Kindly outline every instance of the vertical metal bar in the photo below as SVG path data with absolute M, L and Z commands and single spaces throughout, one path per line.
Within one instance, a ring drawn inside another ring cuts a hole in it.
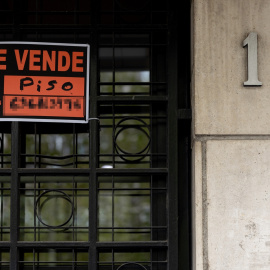
M 114 169 L 115 167 L 115 163 L 116 165 L 115 161 L 117 152 L 116 153 L 115 146 L 115 135 L 116 131 L 115 128 L 116 124 L 115 113 L 115 104 L 113 101 L 112 106 L 112 165 Z
M 153 94 L 153 83 L 152 85 L 154 75 L 152 71 L 154 70 L 152 69 L 153 63 L 153 33 L 150 33 L 149 36 L 150 41 L 149 64 L 150 65 L 149 70 L 150 75 L 149 73 L 150 86 L 149 84 L 150 90 L 150 96 L 154 95 Z M 150 135 L 149 133 L 150 138 L 152 138 L 153 138 L 153 103 L 150 103 L 150 124 L 149 122 L 150 128 Z M 157 152 L 157 149 L 153 147 L 153 140 L 151 139 L 150 143 L 150 167 L 152 168 L 154 167 L 153 154 L 153 153 Z M 152 176 L 151 178 L 151 185 L 152 183 Z
M 36 175 L 34 175 L 33 192 L 34 190 L 34 204 L 33 206 L 34 210 L 33 208 L 34 212 L 34 241 L 37 241 L 37 232 L 36 219 L 37 221 L 36 216 L 36 198 L 37 200 L 36 196 L 37 198 L 36 191 L 37 184 L 36 179 Z M 38 240 L 39 238 L 40 240 L 40 230 L 38 230 L 39 234 Z
M 37 269 L 36 268 L 35 257 L 36 252 L 34 248 L 33 251 L 33 270 Z
M 178 120 L 177 115 L 178 97 L 177 93 L 178 89 L 178 68 L 177 53 L 178 49 L 177 30 L 175 22 L 176 18 L 172 9 L 168 13 L 170 20 L 170 30 L 168 38 L 168 46 L 167 50 L 168 66 L 168 84 L 168 173 L 168 222 L 168 241 L 169 245 L 168 252 L 168 270 L 175 270 L 179 268 L 178 237 L 178 204 L 176 203 L 178 200 L 178 152 L 177 153 L 178 145 L 178 127 L 177 129 Z
M 36 250 L 37 249 L 33 249 L 33 254 L 35 251 L 37 254 L 37 256 L 36 254 L 37 259 L 35 258 L 34 260 L 35 264 L 34 262 L 35 268 L 34 270 L 37 270 L 35 269 L 39 267 L 40 257 L 40 252 L 39 251 L 36 252 Z
M 76 132 L 76 127 L 77 127 L 75 124 L 75 131 L 74 129 L 75 133 L 75 143 L 76 147 L 75 148 L 76 162 L 76 166 L 74 167 L 78 168 L 79 161 L 78 158 L 79 160 L 78 153 L 78 132 Z
M 154 128 L 153 121 L 153 103 L 151 103 L 150 106 L 150 118 L 149 129 L 150 127 L 149 133 L 150 133 L 149 135 L 151 139 L 150 141 L 150 145 L 149 146 L 150 148 L 149 155 L 150 153 L 149 160 L 150 158 L 149 162 L 150 168 L 151 168 L 155 167 L 153 158 L 153 154 L 157 153 L 157 149 L 155 147 L 154 149 L 153 140 L 153 132 Z
M 38 150 L 39 158 L 39 164 L 38 168 L 41 168 L 42 160 L 41 153 L 42 155 L 41 150 L 41 135 L 39 132 L 38 136 L 39 134 L 39 141 L 38 139 L 39 147 L 39 152 Z
M 113 79 L 112 77 L 113 88 L 112 95 L 115 96 L 115 81 L 116 83 L 115 79 L 116 65 L 115 61 L 116 63 L 115 54 L 115 32 L 111 33 L 113 34 L 113 49 L 112 47 L 113 52 L 112 50 L 113 56 L 112 54 L 113 59 L 111 60 L 113 60 L 112 64 L 113 62 L 113 68 L 112 66 L 113 72 Z
M 0 153 L 1 157 L 0 155 L 1 168 L 5 167 L 4 166 L 4 162 L 3 164 L 4 158 L 4 147 L 3 149 L 4 143 L 4 133 L 1 133 L 0 144 L 0 151 L 1 151 Z
M 26 184 L 22 182 L 19 185 L 19 195 L 21 199 L 21 201 L 19 198 L 19 205 L 20 219 L 19 217 L 20 225 L 21 227 L 25 227 L 26 215 L 25 217 L 26 209 L 26 204 L 25 206 L 26 198 L 26 189 L 25 191 Z M 21 168 L 25 168 L 26 166 L 26 157 L 24 154 L 22 157 L 21 153 L 26 154 L 26 133 L 23 127 L 22 128 L 22 124 L 20 124 L 19 127 L 20 127 L 19 130 L 20 140 L 19 138 L 20 145 L 20 149 L 17 149 L 20 161 L 19 165 Z
M 38 9 L 39 5 L 39 2 L 41 1 L 37 0 L 36 0 L 35 11 L 35 23 L 38 24 L 38 13 L 39 7 Z
M 75 180 L 75 176 L 72 176 L 72 198 L 74 199 L 72 199 L 74 210 L 73 208 L 74 214 L 76 216 L 73 216 L 72 221 L 72 241 L 76 241 L 77 239 L 77 235 L 78 229 L 75 233 L 75 226 L 77 226 L 77 222 L 75 223 L 76 218 L 77 214 L 76 212 L 77 206 L 76 208 L 77 204 L 77 189 L 74 188 L 76 188 L 76 184 L 74 180 Z
M 78 11 L 79 1 L 73 1 L 75 2 L 74 5 L 74 12 L 73 10 L 74 16 L 74 23 L 75 25 L 78 24 L 78 17 L 77 13 Z M 76 36 L 77 36 L 75 31 L 74 36 L 74 43 L 76 40 Z
M 153 209 L 154 204 L 153 199 L 153 177 L 151 174 L 150 179 L 150 226 L 151 230 L 150 232 L 151 236 L 150 240 L 152 241 L 154 240 L 153 237 L 153 227 L 154 225 L 155 227 L 155 223 L 153 226 Z M 152 251 L 151 253 L 151 259 L 152 257 Z
M 98 147 L 98 121 L 89 121 L 90 139 L 89 150 L 90 156 L 89 161 L 89 165 L 91 169 L 90 173 L 89 196 L 89 240 L 90 244 L 89 257 L 88 270 L 97 270 L 97 262 L 96 264 L 97 256 L 96 244 L 97 238 L 97 180 L 96 167 L 98 163 L 97 159 Z M 98 52 L 98 48 L 97 44 L 98 40 L 98 32 L 93 32 L 91 40 L 91 56 L 90 61 L 91 65 L 90 78 L 91 76 L 90 89 L 90 118 L 97 118 L 97 75 L 98 77 L 97 68 L 98 57 L 97 59 Z M 95 10 L 95 6 L 93 9 Z
M 19 236 L 19 208 L 20 210 L 19 203 L 19 176 L 18 171 L 19 163 L 20 144 L 19 131 L 19 126 L 18 122 L 12 122 L 11 135 L 12 140 L 11 151 L 12 157 L 11 162 L 12 166 L 11 181 L 11 206 L 10 212 L 11 210 L 10 221 L 10 239 L 11 243 L 10 254 L 10 269 L 15 270 L 19 269 L 18 266 L 18 257 L 17 243 Z
M 1 228 L 0 232 L 1 234 L 1 241 L 3 241 L 3 223 L 4 225 L 3 216 L 3 208 L 4 198 L 5 194 L 3 188 L 4 190 L 4 185 L 1 181 L 1 192 L 0 190 L 1 201 L 0 205 L 1 209 L 1 218 L 0 216 L 1 224 L 0 223 Z M 0 258 L 1 260 L 1 255 Z
M 153 254 L 153 250 L 151 247 L 150 252 L 150 261 L 151 259 L 150 265 L 151 265 L 150 269 L 153 269 L 153 259 L 154 261 Z
M 116 22 L 116 14 L 115 16 L 116 12 L 115 1 L 113 1 L 113 12 L 112 10 L 113 14 L 113 24 L 117 23 Z
M 37 155 L 36 157 L 37 153 L 37 126 L 35 122 L 34 127 L 34 168 L 36 168 L 37 159 Z
M 77 141 L 75 129 L 75 125 L 73 122 L 73 127 L 72 131 L 73 129 L 72 135 L 73 133 L 72 138 L 72 156 L 73 168 L 76 168 L 77 166 L 77 154 L 76 156 L 77 152 L 77 147 L 76 143 Z
M 112 249 L 112 270 L 116 269 L 115 268 L 115 251 L 116 250 Z
M 179 266 L 179 270 L 191 269 L 191 235 L 190 199 L 190 170 L 190 129 L 191 125 L 190 120 L 179 121 L 178 128 L 179 128 L 178 141 L 179 146 L 178 149 L 179 153 L 178 157 L 179 179 L 178 194 L 179 198 L 178 202 L 179 224 L 179 251 L 181 264 Z M 178 102 L 179 100 L 178 108 L 190 108 L 190 97 L 189 93 L 190 77 L 190 17 L 190 1 L 183 1 L 181 11 L 186 16 L 178 16 L 176 21 L 174 23 L 178 29 L 181 29 L 181 41 L 180 38 L 180 33 L 179 31 L 178 57 L 181 61 L 181 65 L 179 65 L 178 72 L 179 75 L 178 80 Z
M 11 198 L 10 211 L 10 240 L 11 244 L 10 249 L 10 269 L 15 270 L 19 269 L 18 261 L 19 257 L 19 252 L 17 246 L 17 242 L 19 238 L 19 211 L 20 207 L 19 194 L 19 178 L 18 169 L 20 162 L 19 157 L 20 159 L 20 147 L 19 126 L 19 122 L 12 122 L 11 127 L 11 165 L 12 169 L 11 176 L 11 193 L 10 200 Z M 22 9 L 20 0 L 14 0 L 14 10 L 13 14 L 14 18 L 13 17 L 14 24 L 13 28 L 14 40 L 20 40 L 20 28 Z
M 114 243 L 115 239 L 115 228 L 114 230 L 115 224 L 115 215 L 114 217 L 115 213 L 115 187 L 114 176 L 112 176 L 112 232 L 111 230 L 112 236 L 112 240 Z
M 76 252 L 73 248 L 72 251 L 72 270 L 75 270 L 75 268 L 77 260 L 75 259 L 77 259 Z
M 73 234 L 76 234 L 73 237 L 73 241 L 77 241 L 78 235 L 78 230 L 79 229 L 75 230 L 75 226 L 77 227 L 78 225 L 77 218 L 76 218 L 78 214 L 77 208 L 78 202 L 78 186 L 77 182 L 75 178 L 75 176 L 73 176 L 73 201 L 75 209 L 74 208 L 75 214 L 75 219 L 73 216 L 73 226 L 74 226 L 73 230 Z M 80 197 L 80 194 L 79 195 Z

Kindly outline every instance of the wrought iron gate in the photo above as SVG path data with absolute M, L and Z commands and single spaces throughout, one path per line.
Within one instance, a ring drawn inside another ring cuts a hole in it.
M 190 122 L 189 91 L 189 1 L 182 1 L 179 8 L 173 1 L 147 1 L 103 0 L 97 1 L 75 0 L 12 0 L 2 0 L 0 10 L 0 41 L 23 41 L 77 43 L 87 43 L 91 45 L 90 100 L 90 118 L 99 118 L 86 124 L 71 124 L 8 122 L 0 124 L 0 238 L 0 269 L 74 269 L 161 270 L 190 269 L 189 188 L 189 128 Z

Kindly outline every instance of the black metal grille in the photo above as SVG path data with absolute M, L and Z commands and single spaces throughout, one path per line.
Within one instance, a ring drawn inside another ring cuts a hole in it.
M 54 249 L 42 248 L 44 249 L 37 248 L 32 249 L 23 249 L 22 257 L 19 263 L 19 269 L 38 269 L 42 270 L 51 269 L 59 269 L 63 270 L 70 269 L 80 269 L 84 270 L 88 269 L 88 253 L 87 249 L 74 249 L 60 248 Z
M 0 10 L 0 40 L 77 43 L 87 43 L 91 45 L 90 99 L 89 104 L 91 121 L 87 124 L 20 123 L 1 123 L 0 130 L 0 269 L 42 269 L 141 270 L 190 269 L 189 190 L 189 131 L 190 119 L 186 116 L 190 113 L 188 89 L 189 81 L 189 1 L 183 1 L 178 8 L 174 1 L 78 0 L 12 0 L 2 0 Z
M 30 175 L 20 177 L 20 200 L 21 204 L 20 211 L 20 233 L 19 240 L 24 241 L 81 241 L 88 240 L 89 204 L 89 177 L 82 175 L 77 176 L 67 175 L 48 176 L 46 175 Z
M 104 249 L 99 251 L 98 258 L 98 269 L 102 270 L 111 269 L 127 270 L 130 269 L 135 270 L 156 269 L 165 270 L 167 263 L 166 253 L 166 249 L 143 248 L 145 249 L 132 249 L 129 251 L 122 249 Z
M 166 196 L 167 192 L 166 179 L 166 175 L 161 176 L 151 175 L 143 175 L 139 176 L 103 176 L 99 178 L 98 187 L 98 204 L 99 208 L 98 217 L 98 240 L 102 242 L 105 241 L 143 241 L 166 240 L 167 225 L 166 212 Z M 136 208 L 135 205 L 139 205 L 142 207 Z
M 22 125 L 22 132 L 26 132 L 22 136 L 24 137 L 26 144 L 21 153 L 21 166 L 28 168 L 89 168 L 89 125 L 79 125 L 73 124 L 67 125 L 63 124 L 41 123 L 32 124 L 24 123 Z

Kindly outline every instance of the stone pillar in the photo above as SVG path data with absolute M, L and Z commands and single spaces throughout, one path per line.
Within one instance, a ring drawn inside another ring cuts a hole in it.
M 245 270 L 270 269 L 270 0 L 193 0 L 192 7 L 192 79 L 193 143 L 193 263 L 193 270 Z M 244 82 L 248 80 L 248 47 L 243 48 L 243 42 L 251 32 L 256 32 L 258 37 L 258 77 L 263 86 L 244 86 Z

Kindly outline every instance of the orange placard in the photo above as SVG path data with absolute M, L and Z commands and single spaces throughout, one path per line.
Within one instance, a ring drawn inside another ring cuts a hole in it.
M 33 96 L 31 95 L 46 96 L 84 96 L 85 79 L 81 77 L 59 77 L 37 76 L 15 76 L 6 75 L 4 78 L 4 95 L 26 95 Z
M 3 96 L 3 116 L 18 116 L 16 115 L 24 116 L 33 116 L 48 117 L 55 116 L 53 117 L 76 118 L 81 118 L 85 116 L 84 112 L 85 110 L 84 105 L 85 101 L 85 97 L 51 97 L 29 96 Z
M 23 42 L 1 41 L 0 47 L 0 121 L 27 121 L 75 123 L 88 123 L 89 113 L 90 59 L 90 45 L 86 44 L 35 42 Z

